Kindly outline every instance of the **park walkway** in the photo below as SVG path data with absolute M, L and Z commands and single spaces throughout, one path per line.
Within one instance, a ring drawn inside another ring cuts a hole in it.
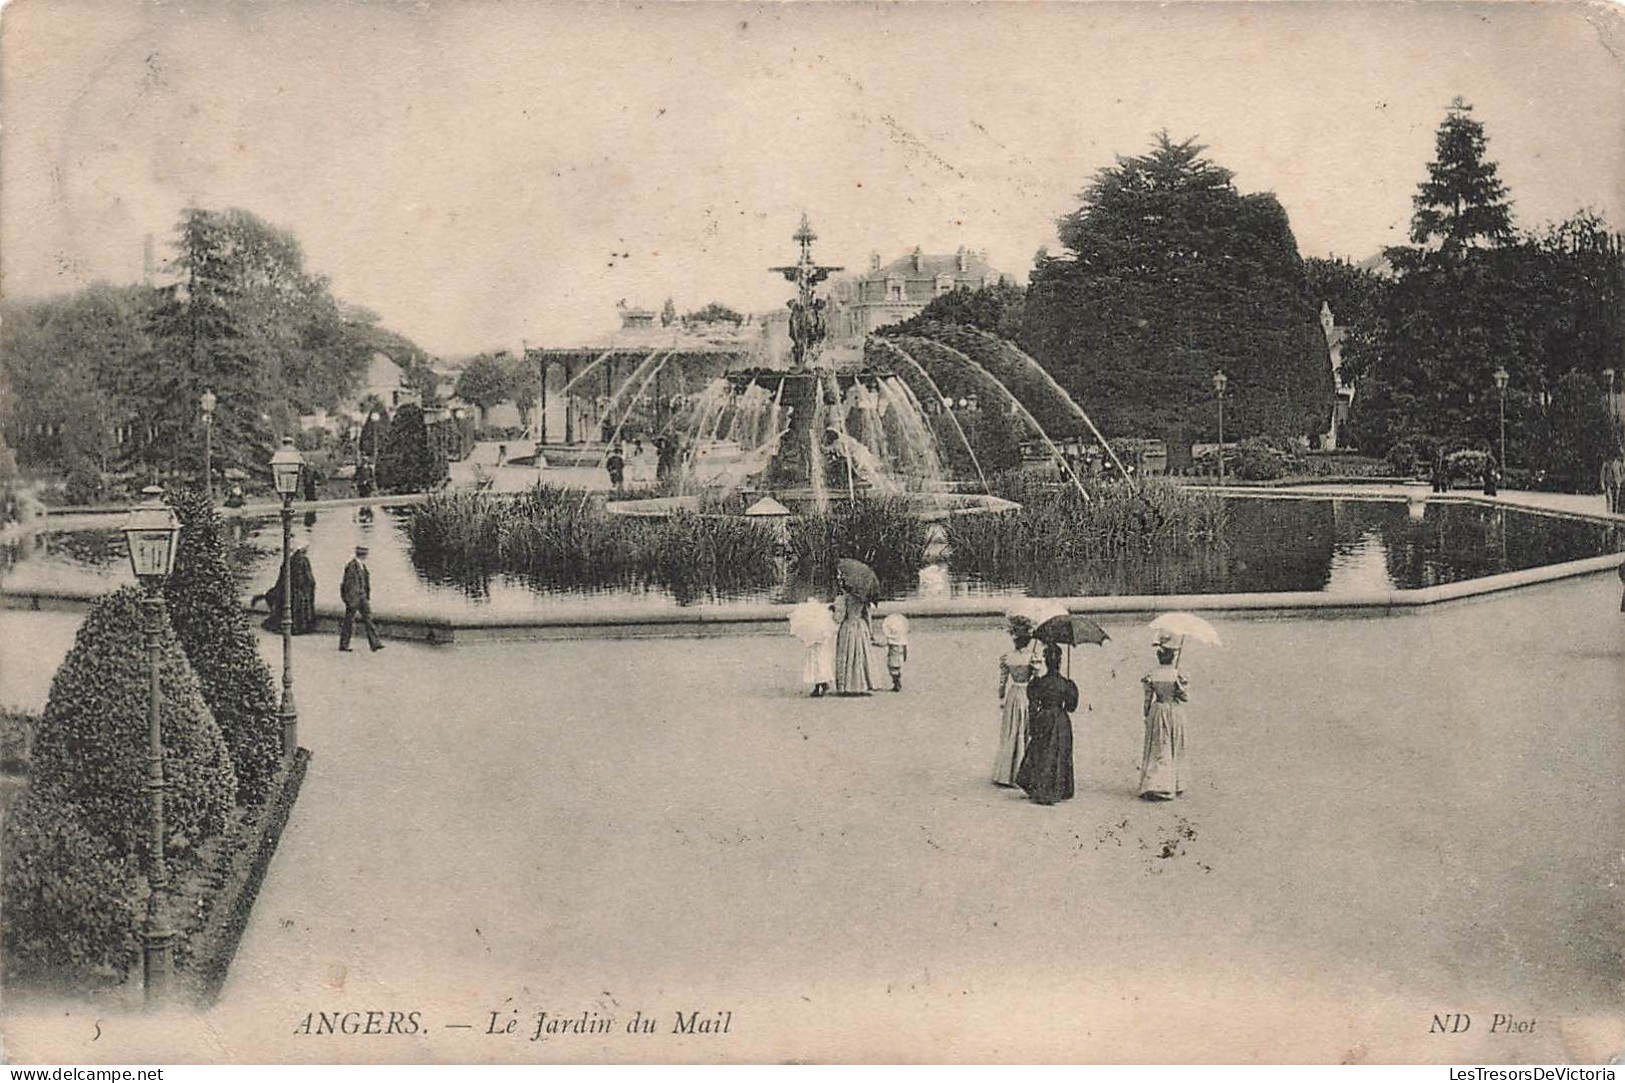
M 997 720 L 995 659 L 1005 642 L 997 629 L 919 629 L 902 694 L 816 702 L 799 695 L 800 648 L 786 635 L 724 640 L 500 643 L 339 655 L 325 639 L 297 641 L 301 738 L 316 757 L 219 1006 L 173 1026 L 206 1031 L 222 1059 L 332 1061 L 958 1059 L 1223 1061 L 1596 1061 L 1620 1048 L 1620 850 L 1625 728 L 1618 580 L 1596 575 L 1386 619 L 1224 621 L 1225 648 L 1190 650 L 1192 790 L 1184 802 L 1151 806 L 1133 798 L 1140 741 L 1138 676 L 1149 659 L 1143 627 L 1110 624 L 1106 649 L 1076 651 L 1072 668 L 1089 706 L 1076 715 L 1079 798 L 1046 810 L 988 784 Z M 0 703 L 38 707 L 79 619 L 74 614 L 0 612 Z M 426 1036 L 310 1039 L 293 1033 L 307 1011 L 421 1011 Z M 84 1012 L 35 1010 L 6 1020 L 10 1055 L 45 1061 L 91 1031 Z M 616 1016 L 614 1034 L 486 1037 L 491 1010 L 533 1029 L 535 1014 Z M 162 1027 L 101 1023 L 100 1054 L 112 1060 L 164 1059 Z M 731 1011 L 726 1037 L 672 1035 L 673 1013 Z M 1432 1012 L 1471 1012 L 1471 1034 L 1429 1037 Z M 1539 1020 L 1530 1035 L 1488 1034 L 1496 1012 Z M 632 1011 L 661 1020 L 657 1036 L 626 1035 Z

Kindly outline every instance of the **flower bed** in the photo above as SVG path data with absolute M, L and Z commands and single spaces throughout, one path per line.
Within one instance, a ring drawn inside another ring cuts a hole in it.
M 233 831 L 222 840 L 208 867 L 207 879 L 216 888 L 205 897 L 189 933 L 184 968 L 178 954 L 177 967 L 190 995 L 204 1004 L 212 1003 L 221 991 L 266 874 L 303 783 L 312 753 L 301 747 L 290 764 L 278 773 L 266 803 L 253 811 L 252 818 L 240 818 Z

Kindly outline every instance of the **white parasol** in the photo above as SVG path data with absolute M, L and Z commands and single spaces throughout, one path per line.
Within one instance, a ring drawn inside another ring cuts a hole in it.
M 888 643 L 902 645 L 907 643 L 909 631 L 909 621 L 903 613 L 892 613 L 885 617 L 880 625 Z
M 1160 615 L 1151 622 L 1150 627 L 1155 631 L 1178 637 L 1179 641 L 1176 651 L 1176 661 L 1187 639 L 1214 646 L 1223 646 L 1222 641 L 1215 629 L 1205 620 L 1190 613 L 1182 612 L 1175 612 Z
M 788 618 L 791 634 L 803 643 L 809 645 L 824 642 L 834 637 L 836 633 L 834 620 L 825 603 L 815 600 L 809 600 L 792 607 Z
M 1005 612 L 1008 619 L 1023 618 L 1031 623 L 1034 629 L 1053 617 L 1068 615 L 1069 611 L 1062 603 L 1052 598 L 1031 597 L 1015 600 Z

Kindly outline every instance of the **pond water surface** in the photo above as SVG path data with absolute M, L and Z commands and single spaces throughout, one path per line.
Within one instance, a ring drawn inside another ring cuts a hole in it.
M 1404 501 L 1236 498 L 1228 498 L 1229 518 L 1224 545 L 1195 557 L 1101 561 L 1071 567 L 1030 560 L 998 581 L 927 568 L 916 582 L 884 584 L 890 598 L 1114 595 L 1301 591 L 1343 594 L 1370 590 L 1418 588 L 1625 550 L 1625 531 L 1620 526 L 1471 504 L 1429 502 L 1417 518 Z M 788 578 L 775 586 L 721 591 L 700 588 L 687 592 L 631 580 L 602 588 L 544 586 L 500 574 L 479 585 L 434 581 L 413 565 L 404 529 L 411 507 L 372 511 L 349 507 L 304 514 L 294 522 L 294 545 L 308 545 L 322 603 L 337 605 L 340 575 L 357 542 L 369 544 L 374 604 L 381 610 L 472 617 L 489 613 L 541 615 L 564 607 L 662 610 L 719 603 L 795 601 L 822 592 L 823 586 Z M 53 533 L 7 573 L 6 587 L 13 590 L 81 585 L 112 587 L 131 580 L 120 534 L 111 530 Z M 227 521 L 244 575 L 244 595 L 265 591 L 274 582 L 280 554 L 280 521 L 269 518 Z

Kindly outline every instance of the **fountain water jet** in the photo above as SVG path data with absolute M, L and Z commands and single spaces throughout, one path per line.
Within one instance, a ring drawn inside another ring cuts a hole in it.
M 879 338 L 878 341 L 889 347 L 915 368 L 926 381 L 940 402 L 948 402 L 947 398 L 922 364 L 900 346 L 888 338 Z M 985 493 L 991 493 L 985 474 L 975 453 L 974 449 L 957 417 L 950 410 L 947 415 L 966 449 L 981 482 Z M 910 393 L 910 397 L 914 399 L 917 406 L 917 398 Z
M 960 359 L 988 380 L 1008 398 L 1011 404 L 1032 427 L 1049 447 L 1057 462 L 1065 472 L 1086 502 L 1093 499 L 1053 440 L 1017 396 L 995 376 L 972 358 L 951 346 L 934 339 L 911 337 L 910 341 L 928 343 L 946 351 Z
M 1048 385 L 1072 410 L 1087 426 L 1110 457 L 1122 476 L 1128 480 L 1132 490 L 1138 494 L 1138 486 L 1107 441 L 1084 410 L 1037 361 L 1015 344 L 991 334 L 979 328 L 967 328 L 975 334 L 992 342 L 1001 348 L 1014 353 L 1019 360 L 1045 380 Z
M 609 455 L 619 442 L 621 432 L 632 413 L 630 406 L 623 414 L 614 429 L 609 442 L 605 447 L 597 468 L 601 472 Z M 677 351 L 673 349 L 664 353 L 633 394 L 632 400 L 635 404 L 637 398 Z M 619 398 L 637 377 L 637 373 L 655 357 L 652 351 L 650 356 L 628 378 L 626 382 L 612 396 L 606 408 L 606 414 L 613 411 Z M 584 490 L 577 512 L 584 509 L 590 495 L 590 490 Z

